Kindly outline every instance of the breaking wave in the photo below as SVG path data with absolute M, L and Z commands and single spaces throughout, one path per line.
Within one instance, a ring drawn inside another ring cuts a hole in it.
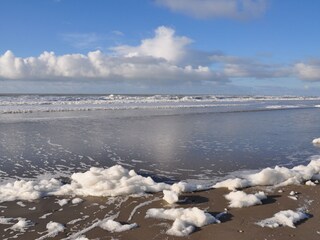
M 140 109 L 161 109 L 194 108 L 208 108 L 208 107 L 221 109 L 222 108 L 226 111 L 269 110 L 282 109 L 302 108 L 319 107 L 320 97 L 269 96 L 228 96 L 206 95 L 115 95 L 111 94 L 109 95 L 4 95 L 0 96 L 0 114 L 40 112 L 55 112 L 78 111 L 105 110 Z

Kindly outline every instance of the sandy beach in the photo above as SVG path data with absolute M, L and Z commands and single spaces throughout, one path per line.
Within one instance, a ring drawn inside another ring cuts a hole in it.
M 262 190 L 267 194 L 268 198 L 262 201 L 262 205 L 239 208 L 228 208 L 228 203 L 224 196 L 231 191 L 223 188 L 182 194 L 179 198 L 183 202 L 170 205 L 162 199 L 162 193 L 150 194 L 141 197 L 131 197 L 127 196 L 98 198 L 92 197 L 82 197 L 83 201 L 72 205 L 71 198 L 66 198 L 70 201 L 61 207 L 57 202 L 63 198 L 49 197 L 30 202 L 26 201 L 7 202 L 1 204 L 1 215 L 7 218 L 26 218 L 36 224 L 24 232 L 11 230 L 9 225 L 0 225 L 1 239 L 36 239 L 47 234 L 46 224 L 51 221 L 60 223 L 66 228 L 51 239 L 80 239 L 84 236 L 88 239 L 122 239 L 126 240 L 145 239 L 235 239 L 243 240 L 254 239 L 272 239 L 276 240 L 297 239 L 319 239 L 320 230 L 318 224 L 320 219 L 319 186 L 294 185 L 279 188 L 261 187 L 253 187 L 243 190 L 247 193 L 257 192 Z M 228 209 L 227 213 L 220 218 L 221 224 L 211 224 L 197 229 L 187 237 L 178 237 L 167 235 L 166 231 L 172 226 L 173 221 L 145 217 L 148 209 L 153 208 L 173 208 L 183 208 L 197 207 L 208 212 L 214 216 Z M 298 222 L 295 228 L 285 227 L 271 228 L 255 225 L 259 221 L 271 217 L 276 213 L 282 210 L 295 210 L 299 208 L 304 208 L 310 218 Z M 128 223 L 135 223 L 139 226 L 131 230 L 118 233 L 111 233 L 99 227 L 97 223 L 108 216 L 115 216 L 114 220 L 123 224 Z M 291 190 L 295 192 L 296 200 L 289 198 Z
M 142 0 L 138 1 L 118 0 L 0 0 L 0 114 L 0 240 L 243 240 L 320 240 L 320 30 L 320 1 L 230 0 Z

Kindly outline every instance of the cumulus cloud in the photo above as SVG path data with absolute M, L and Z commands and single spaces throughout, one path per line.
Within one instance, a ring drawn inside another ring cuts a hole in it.
M 140 45 L 136 46 L 120 46 L 112 48 L 113 52 L 109 54 L 104 53 L 101 51 L 94 51 L 87 54 L 67 54 L 58 56 L 53 52 L 45 52 L 36 57 L 21 58 L 14 55 L 10 50 L 0 56 L 0 79 L 30 79 L 34 80 L 63 79 L 101 79 L 109 81 L 117 81 L 121 80 L 126 81 L 152 82 L 193 81 L 217 81 L 221 79 L 218 73 L 214 73 L 208 66 L 202 65 L 194 66 L 190 64 L 180 62 L 188 52 L 187 47 L 192 41 L 186 37 L 176 35 L 174 30 L 170 28 L 161 26 L 155 30 L 155 37 L 142 40 Z
M 89 52 L 87 55 L 79 54 L 68 54 L 60 56 L 55 55 L 54 52 L 43 52 L 40 56 L 36 57 L 20 58 L 15 56 L 11 51 L 7 51 L 4 55 L 0 56 L 0 77 L 4 79 L 46 79 L 69 78 L 104 79 L 108 80 L 129 79 L 164 79 L 174 80 L 182 77 L 193 78 L 201 78 L 210 80 L 213 74 L 207 66 L 199 66 L 196 68 L 189 66 L 179 66 L 171 64 L 168 62 L 146 57 L 126 57 L 118 56 L 114 57 L 105 54 L 100 51 Z
M 108 84 L 129 84 L 137 86 L 172 85 L 180 86 L 189 84 L 204 85 L 210 83 L 223 83 L 240 78 L 267 79 L 296 77 L 305 80 L 319 80 L 320 70 L 320 61 L 300 62 L 294 65 L 289 66 L 266 63 L 253 59 L 225 55 L 220 52 L 201 52 L 190 48 L 192 40 L 184 36 L 178 36 L 172 28 L 161 26 L 156 29 L 153 37 L 142 40 L 140 44 L 136 46 L 123 45 L 111 48 L 111 52 L 105 53 L 99 50 L 90 52 L 86 54 L 71 54 L 57 55 L 53 52 L 44 52 L 38 56 L 22 58 L 15 56 L 13 52 L 7 50 L 0 58 L 0 80 L 33 81 L 44 80 L 48 82 L 68 82 L 73 81 L 89 83 L 93 81 Z
M 140 45 L 136 47 L 128 46 L 121 46 L 113 48 L 117 53 L 126 57 L 133 57 L 148 56 L 156 58 L 162 58 L 170 62 L 178 62 L 183 58 L 186 53 L 185 47 L 190 44 L 192 40 L 186 37 L 182 36 L 175 36 L 175 31 L 172 29 L 167 27 L 161 26 L 155 30 L 155 37 L 150 39 L 146 39 L 142 41 Z
M 314 60 L 305 63 L 303 62 L 296 63 L 294 66 L 294 71 L 295 69 L 296 74 L 300 79 L 312 81 L 320 81 L 320 60 Z
M 175 12 L 179 12 L 196 18 L 223 18 L 244 19 L 257 17 L 261 15 L 266 11 L 267 7 L 268 0 L 155 0 L 158 4 L 166 7 Z

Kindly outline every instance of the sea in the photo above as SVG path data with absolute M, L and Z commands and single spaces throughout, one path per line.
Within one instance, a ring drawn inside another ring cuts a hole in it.
M 40 176 L 51 176 L 62 179 L 75 172 L 84 172 L 93 167 L 106 168 L 116 165 L 121 165 L 128 169 L 134 169 L 139 175 L 150 176 L 155 180 L 170 183 L 182 180 L 190 181 L 215 182 L 231 176 L 268 167 L 281 166 L 291 167 L 301 164 L 307 164 L 312 156 L 320 154 L 320 147 L 312 144 L 312 140 L 320 137 L 320 97 L 274 96 L 234 96 L 212 95 L 125 95 L 115 94 L 93 95 L 16 95 L 0 95 L 0 178 L 2 182 L 12 179 L 31 179 Z

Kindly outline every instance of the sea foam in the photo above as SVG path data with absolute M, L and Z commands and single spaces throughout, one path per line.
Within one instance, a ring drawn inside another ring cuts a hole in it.
M 165 190 L 173 191 L 167 193 L 165 199 L 172 203 L 176 201 L 177 197 L 172 195 L 178 195 L 184 192 L 190 192 L 209 189 L 210 188 L 218 188 L 225 187 L 232 190 L 239 189 L 251 186 L 280 186 L 305 183 L 310 180 L 320 180 L 320 157 L 313 160 L 307 165 L 301 165 L 291 168 L 282 167 L 266 168 L 257 173 L 245 175 L 241 178 L 228 179 L 211 186 L 204 184 L 198 184 L 182 182 L 176 183 L 172 185 L 161 182 L 161 183 L 156 182 L 150 177 L 145 177 L 138 174 L 133 170 L 128 170 L 118 164 L 109 168 L 101 168 L 91 167 L 88 171 L 75 173 L 71 175 L 69 184 L 65 184 L 54 178 L 47 180 L 46 179 L 29 181 L 23 180 L 17 180 L 4 184 L 0 185 L 0 202 L 20 200 L 24 200 L 31 201 L 46 196 L 110 196 L 131 195 L 161 192 Z
M 309 216 L 305 213 L 301 211 L 297 210 L 298 211 L 289 210 L 285 210 L 277 213 L 272 217 L 267 219 L 265 219 L 257 223 L 256 224 L 262 227 L 276 228 L 282 226 L 289 226 L 287 227 L 295 228 L 295 223 L 296 223 L 304 219 L 309 218 Z
M 251 174 L 246 175 L 241 178 L 228 179 L 217 183 L 213 185 L 213 188 L 220 188 L 224 187 L 231 190 L 240 189 L 252 186 L 283 186 L 287 185 L 300 184 L 307 181 L 311 179 L 318 179 L 320 171 L 320 158 L 312 160 L 308 165 L 301 165 L 291 168 L 281 167 L 277 166 L 273 168 L 266 168 L 257 173 Z
M 264 192 L 261 191 L 257 193 L 253 194 L 248 194 L 242 191 L 236 191 L 232 192 L 228 193 L 230 194 L 225 195 L 225 198 L 230 201 L 229 206 L 229 207 L 234 208 L 239 208 L 262 204 L 262 200 L 266 199 L 267 197 Z
M 202 227 L 209 224 L 216 223 L 220 223 L 220 221 L 210 214 L 196 207 L 191 208 L 178 208 L 166 209 L 158 208 L 160 209 L 153 208 L 148 210 L 146 214 L 146 218 L 156 218 L 160 219 L 173 220 L 174 222 L 170 229 L 168 229 L 166 233 L 170 235 L 183 237 L 188 235 L 194 231 L 196 227 Z

